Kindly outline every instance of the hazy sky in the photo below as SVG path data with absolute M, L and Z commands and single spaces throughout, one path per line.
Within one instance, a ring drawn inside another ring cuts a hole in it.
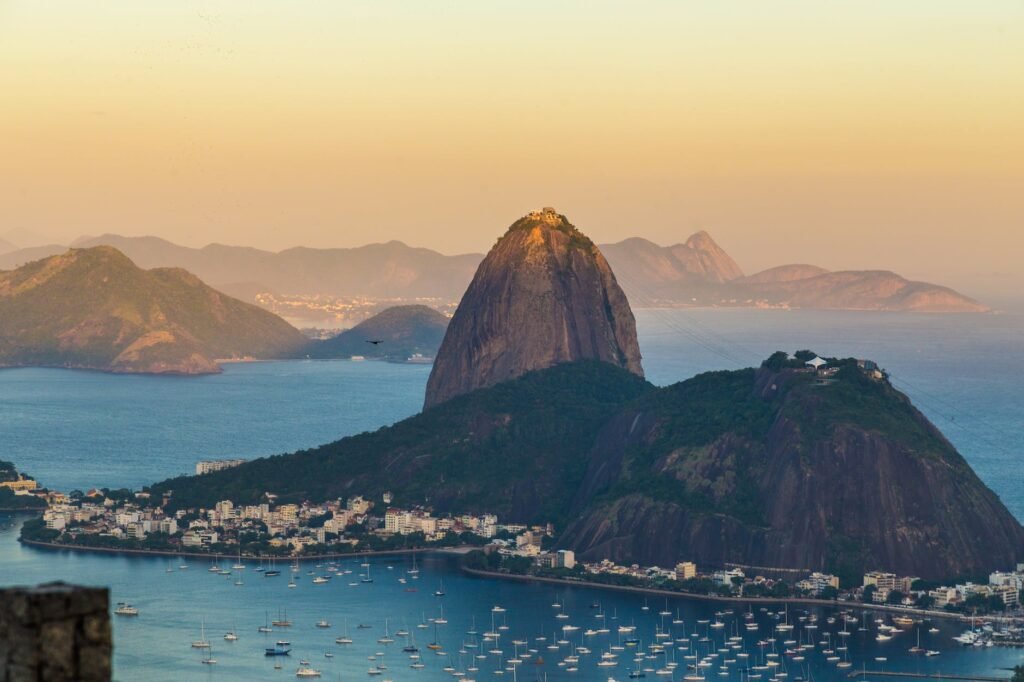
M 487 249 L 504 227 L 531 208 L 553 204 L 599 242 L 640 235 L 665 244 L 680 241 L 698 227 L 709 230 L 747 271 L 796 259 L 831 267 L 883 267 L 959 283 L 980 272 L 1019 277 L 1024 249 L 1024 3 L 1019 0 L 659 2 L 373 1 L 0 0 L 0 232 L 27 228 L 58 240 L 107 231 L 159 235 L 193 246 L 216 241 L 265 247 L 354 245 L 393 238 L 450 252 Z

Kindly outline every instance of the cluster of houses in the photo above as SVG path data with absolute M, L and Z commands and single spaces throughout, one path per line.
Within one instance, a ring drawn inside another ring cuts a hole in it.
M 430 510 L 421 508 L 405 509 L 391 506 L 392 493 L 383 493 L 382 500 L 387 506 L 383 516 L 372 513 L 376 503 L 360 496 L 318 504 L 275 504 L 273 495 L 268 495 L 268 502 L 238 506 L 228 499 L 217 502 L 212 509 L 182 509 L 168 514 L 162 505 L 151 505 L 148 493 L 140 492 L 127 499 L 106 498 L 101 491 L 92 490 L 82 496 L 51 505 L 44 514 L 46 528 L 61 533 L 61 540 L 73 543 L 83 535 L 120 540 L 146 541 L 156 535 L 185 551 L 203 550 L 215 546 L 237 544 L 244 538 L 264 541 L 271 547 L 298 554 L 315 545 L 348 545 L 351 550 L 361 543 L 361 538 L 345 534 L 354 525 L 381 539 L 421 532 L 426 542 L 438 542 L 453 534 L 469 533 L 487 539 L 502 535 L 518 552 L 538 554 L 542 537 L 553 533 L 552 526 L 532 527 L 516 524 L 500 524 L 495 514 L 448 516 L 434 516 Z
M 970 582 L 924 590 L 914 590 L 913 586 L 918 580 L 913 577 L 899 577 L 894 574 L 875 571 L 864 575 L 862 590 L 870 586 L 874 588 L 871 598 L 874 603 L 892 602 L 891 595 L 898 592 L 899 603 L 906 605 L 913 605 L 923 596 L 927 596 L 932 607 L 940 609 L 962 606 L 975 595 L 988 599 L 996 598 L 1008 609 L 1017 609 L 1020 605 L 1021 592 L 1024 588 L 1024 563 L 1017 565 L 1013 572 L 994 572 L 990 574 L 988 584 L 978 584 Z
M 930 608 L 943 609 L 963 606 L 973 596 L 980 596 L 990 601 L 997 598 L 1008 611 L 1021 607 L 1021 596 L 1024 591 L 1024 564 L 1018 564 L 1013 572 L 995 572 L 990 575 L 988 584 L 967 583 L 928 589 L 915 589 L 919 578 L 878 571 L 867 572 L 863 577 L 863 584 L 853 589 L 840 590 L 839 576 L 815 571 L 790 585 L 797 594 L 813 597 L 852 600 L 868 600 L 873 603 L 918 606 L 924 596 Z M 726 589 L 736 596 L 743 596 L 754 585 L 771 590 L 779 580 L 760 576 L 749 578 L 740 567 L 724 568 L 707 572 L 699 572 L 694 562 L 681 562 L 674 568 L 646 567 L 635 564 L 627 566 L 604 560 L 599 562 L 582 564 L 583 570 L 593 576 L 623 576 L 654 585 L 663 584 L 667 581 L 685 582 L 692 579 L 705 580 L 719 590 Z M 550 555 L 541 555 L 546 563 L 551 561 Z M 537 561 L 537 565 L 550 565 Z
M 601 575 L 622 576 L 656 584 L 668 581 L 684 582 L 694 579 L 708 580 L 715 588 L 728 590 L 738 595 L 742 594 L 745 586 L 755 585 L 772 588 L 778 580 L 762 576 L 748 577 L 742 568 L 737 567 L 716 569 L 710 572 L 699 572 L 696 563 L 689 561 L 680 562 L 673 568 L 663 568 L 656 566 L 643 567 L 637 564 L 626 566 L 617 564 L 609 560 L 584 564 L 585 571 L 592 575 Z

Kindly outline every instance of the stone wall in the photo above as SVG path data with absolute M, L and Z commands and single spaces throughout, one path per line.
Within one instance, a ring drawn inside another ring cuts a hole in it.
M 32 587 L 17 587 L 0 590 L 0 682 L 97 682 L 111 680 L 112 641 L 108 589 L 79 587 L 59 582 Z

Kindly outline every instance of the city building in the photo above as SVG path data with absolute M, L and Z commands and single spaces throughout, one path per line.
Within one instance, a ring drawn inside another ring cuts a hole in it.
M 815 595 L 820 595 L 828 588 L 839 589 L 839 578 L 833 575 L 817 572 L 813 572 L 809 577 L 796 583 L 796 588 L 810 592 Z
M 697 565 L 693 562 L 681 562 L 676 565 L 675 572 L 675 579 L 678 581 L 684 581 L 696 577 L 697 573 Z
M 206 460 L 200 461 L 196 464 L 195 471 L 196 475 L 202 475 L 231 468 L 236 467 L 246 462 L 246 459 L 227 459 L 225 460 Z

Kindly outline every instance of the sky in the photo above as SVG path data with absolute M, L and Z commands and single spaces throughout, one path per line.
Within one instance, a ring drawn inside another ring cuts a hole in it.
M 747 272 L 786 262 L 810 262 L 829 268 L 885 268 L 974 290 L 1024 285 L 1024 6 L 1020 0 L 701 1 L 563 2 L 549 0 L 317 1 L 0 0 L 0 235 L 30 232 L 58 243 L 100 233 L 153 234 L 196 247 L 213 241 L 277 249 L 293 246 L 353 246 L 392 238 L 450 253 L 486 250 L 509 223 L 534 208 L 552 204 L 599 243 L 639 235 L 665 245 L 680 242 L 697 229 L 707 229 Z

